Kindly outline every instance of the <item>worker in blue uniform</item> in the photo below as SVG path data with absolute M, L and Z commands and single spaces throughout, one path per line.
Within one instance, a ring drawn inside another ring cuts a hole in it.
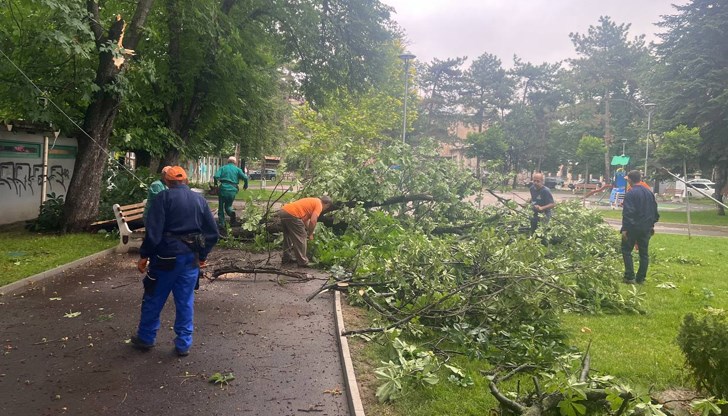
M 160 326 L 160 314 L 171 291 L 175 300 L 176 316 L 174 326 L 176 337 L 174 341 L 176 354 L 180 356 L 187 356 L 192 342 L 194 293 L 201 267 L 204 267 L 207 256 L 218 240 L 217 226 L 206 200 L 200 195 L 190 190 L 185 170 L 178 166 L 174 166 L 165 171 L 164 180 L 169 189 L 159 192 L 148 212 L 145 237 L 140 249 L 140 259 L 137 265 L 139 271 L 146 274 L 143 280 L 144 290 L 140 319 L 137 334 L 131 338 L 131 344 L 136 348 L 147 351 L 154 346 L 157 333 Z

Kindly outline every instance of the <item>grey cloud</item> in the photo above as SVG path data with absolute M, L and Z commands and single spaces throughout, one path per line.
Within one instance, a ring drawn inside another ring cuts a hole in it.
M 408 0 L 382 0 L 398 10 L 394 17 L 405 30 L 409 41 L 409 49 L 422 61 L 430 61 L 434 58 L 444 59 L 459 56 L 468 56 L 471 60 L 486 52 L 498 55 L 507 67 L 511 64 L 513 54 L 533 63 L 554 62 L 574 56 L 573 46 L 568 36 L 571 32 L 586 33 L 590 25 L 597 25 L 599 16 L 609 16 L 617 23 L 631 23 L 630 37 L 646 34 L 648 41 L 656 39 L 654 35 L 660 29 L 653 25 L 660 20 L 660 15 L 674 13 L 671 3 L 683 4 L 687 1 L 663 0 L 497 0 L 424 1 L 420 3 Z

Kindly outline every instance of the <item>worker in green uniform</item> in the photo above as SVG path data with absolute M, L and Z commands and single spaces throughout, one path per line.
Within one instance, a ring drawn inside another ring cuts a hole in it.
M 143 213 L 143 219 L 145 226 L 146 224 L 147 213 L 155 198 L 157 194 L 168 188 L 162 180 L 158 179 L 153 182 L 149 185 L 148 190 L 146 202 Z M 165 166 L 161 171 L 161 177 L 163 178 L 166 172 L 172 166 Z
M 227 164 L 219 168 L 214 175 L 214 185 L 220 184 L 218 198 L 219 196 L 218 223 L 221 230 L 225 230 L 225 214 L 230 216 L 231 225 L 236 224 L 236 214 L 233 208 L 233 202 L 239 190 L 238 184 L 240 180 L 244 181 L 243 190 L 248 189 L 248 177 L 240 168 L 236 166 L 237 161 L 234 156 L 229 156 Z

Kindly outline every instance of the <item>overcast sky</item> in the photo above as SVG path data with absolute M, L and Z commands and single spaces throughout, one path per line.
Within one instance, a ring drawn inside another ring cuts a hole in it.
M 618 24 L 631 22 L 630 39 L 641 34 L 647 35 L 647 42 L 657 40 L 653 34 L 662 30 L 654 25 L 665 14 L 676 14 L 670 3 L 686 4 L 689 0 L 380 0 L 396 9 L 393 18 L 405 30 L 408 42 L 407 49 L 422 62 L 429 62 L 434 58 L 443 59 L 467 56 L 471 61 L 486 52 L 499 56 L 505 67 L 511 67 L 514 53 L 523 60 L 537 65 L 543 62 L 551 63 L 575 56 L 574 49 L 568 34 L 572 32 L 586 34 L 590 25 L 596 26 L 600 16 L 609 16 Z

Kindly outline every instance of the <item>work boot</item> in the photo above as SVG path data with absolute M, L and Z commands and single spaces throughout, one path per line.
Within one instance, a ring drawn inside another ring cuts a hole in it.
M 236 213 L 234 210 L 230 215 L 230 225 L 232 226 L 230 227 L 239 225 L 237 221 L 236 214 Z
M 175 346 L 175 351 L 177 356 L 180 357 L 185 357 L 189 355 L 189 350 L 182 350 L 176 347 Z
M 130 344 L 135 348 L 142 351 L 148 351 L 155 346 L 154 345 L 154 344 L 145 343 L 140 339 L 136 336 L 132 336 L 130 340 Z

